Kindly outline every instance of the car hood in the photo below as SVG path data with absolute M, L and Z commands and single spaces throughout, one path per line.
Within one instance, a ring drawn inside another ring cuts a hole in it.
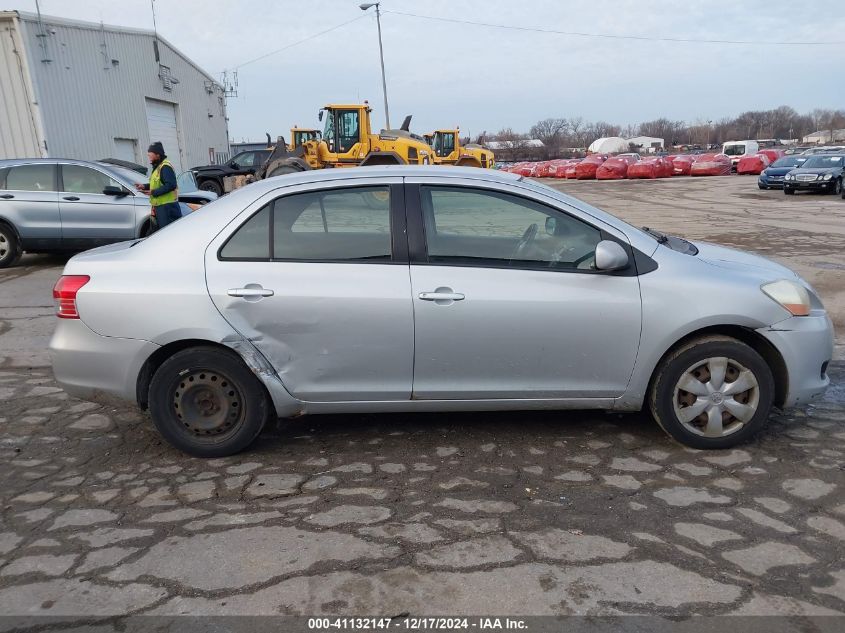
M 735 270 L 741 270 L 759 274 L 773 280 L 781 278 L 791 279 L 799 276 L 795 272 L 784 266 L 766 258 L 742 251 L 706 242 L 693 242 L 699 251 L 698 256 L 702 261 L 717 267 Z
M 794 167 L 770 167 L 765 169 L 762 173 L 768 176 L 782 176 L 798 168 Z
M 191 167 L 189 171 L 195 172 L 222 171 L 226 169 L 226 165 L 205 165 L 203 166 Z

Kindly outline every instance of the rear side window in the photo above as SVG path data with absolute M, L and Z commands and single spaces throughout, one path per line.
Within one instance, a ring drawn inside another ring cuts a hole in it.
M 224 259 L 267 260 L 270 256 L 270 223 L 272 203 L 266 205 L 243 224 L 229 239 L 220 251 L 220 257 Z
M 273 255 L 274 259 L 312 261 L 391 260 L 390 192 L 388 187 L 362 187 L 297 194 L 280 198 L 275 201 L 273 226 Z
M 55 191 L 55 166 L 50 164 L 32 164 L 10 167 L 6 179 L 6 189 L 14 191 Z
M 242 225 L 229 239 L 220 252 L 221 259 L 227 259 L 342 262 L 347 261 L 391 261 L 392 257 L 389 186 L 337 189 L 284 196 L 266 205 Z

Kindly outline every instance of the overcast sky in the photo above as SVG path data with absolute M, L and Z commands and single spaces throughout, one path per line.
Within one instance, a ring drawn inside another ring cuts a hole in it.
M 495 132 L 507 126 L 523 132 L 542 117 L 577 117 L 626 124 L 662 117 L 691 121 L 723 118 L 745 110 L 790 105 L 800 111 L 845 107 L 845 45 L 811 46 L 681 43 L 585 37 L 510 30 L 401 16 L 389 10 L 468 21 L 565 31 L 664 38 L 812 42 L 845 40 L 845 12 L 842 0 L 744 0 L 740 2 L 643 0 L 584 1 L 566 0 L 425 0 L 382 0 L 382 25 L 392 124 L 397 128 L 406 114 L 414 114 L 412 130 L 419 132 L 457 125 L 466 133 Z M 370 100 L 377 127 L 384 122 L 375 17 L 359 10 L 360 0 L 155 0 L 158 30 L 164 37 L 216 78 L 221 72 L 355 18 L 364 18 L 239 69 L 238 97 L 229 100 L 230 136 L 235 140 L 262 140 L 265 131 L 286 136 L 292 124 L 318 127 L 317 110 L 326 103 Z M 152 29 L 151 0 L 40 0 L 42 14 Z M 34 12 L 35 0 L 5 0 L 0 6 Z

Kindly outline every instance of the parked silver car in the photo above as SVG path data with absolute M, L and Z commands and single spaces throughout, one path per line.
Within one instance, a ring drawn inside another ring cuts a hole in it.
M 21 159 L 0 161 L 0 269 L 13 265 L 23 252 L 79 251 L 100 245 L 123 241 L 146 235 L 150 230 L 150 205 L 148 196 L 135 190 L 134 184 L 149 181 L 146 177 L 132 170 L 112 164 L 68 159 Z M 180 203 L 202 204 L 217 197 L 212 192 L 180 192 Z
M 289 174 L 248 185 L 149 238 L 95 249 L 71 258 L 54 290 L 60 318 L 50 346 L 56 379 L 71 394 L 85 399 L 124 398 L 150 409 L 153 422 L 166 439 L 185 452 L 201 456 L 231 455 L 250 444 L 269 418 L 311 413 L 557 409 L 640 410 L 645 404 L 662 427 L 677 440 L 696 448 L 724 448 L 743 442 L 763 427 L 771 408 L 801 405 L 825 392 L 833 346 L 832 323 L 812 288 L 789 269 L 766 259 L 730 249 L 637 229 L 602 211 L 545 186 L 511 174 L 464 168 L 370 167 Z

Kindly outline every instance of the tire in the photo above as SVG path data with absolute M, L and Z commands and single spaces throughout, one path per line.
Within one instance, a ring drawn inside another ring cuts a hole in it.
M 795 190 L 784 186 L 784 194 L 787 195 L 793 195 L 795 194 Z
M 834 185 L 833 192 L 832 190 L 833 195 L 841 195 L 843 191 L 842 179 L 837 179 Z
M 16 232 L 8 224 L 0 223 L 0 269 L 6 268 L 12 266 L 20 259 L 22 252 Z
M 295 173 L 299 173 L 301 170 L 291 166 L 287 165 L 276 167 L 270 172 L 269 172 L 267 177 L 272 177 L 289 174 Z
M 151 417 L 160 434 L 174 447 L 190 455 L 198 457 L 221 457 L 236 454 L 250 445 L 259 434 L 271 414 L 271 402 L 263 386 L 240 358 L 229 351 L 210 347 L 195 347 L 178 352 L 161 365 L 151 380 L 148 400 Z
M 758 188 L 761 190 L 767 190 L 768 188 L 769 187 L 759 184 L 758 183 Z
M 733 338 L 714 335 L 693 340 L 669 354 L 658 368 L 649 391 L 648 402 L 652 415 L 662 429 L 681 444 L 698 449 L 725 449 L 744 443 L 764 428 L 774 400 L 774 381 L 771 370 L 762 357 L 751 347 Z M 710 372 L 712 367 L 717 369 L 721 359 L 726 360 L 722 382 Z M 749 389 L 731 394 L 725 393 L 735 383 L 751 385 Z M 681 389 L 681 383 L 693 387 L 692 379 L 700 382 L 695 388 L 699 395 Z M 681 419 L 683 415 L 692 416 L 700 409 L 699 415 L 687 421 Z M 719 396 L 708 393 L 714 385 Z M 742 419 L 733 416 L 734 411 L 748 418 Z M 712 422 L 712 431 L 707 431 Z
M 219 197 L 223 195 L 223 187 L 216 181 L 212 179 L 208 179 L 203 181 L 199 185 L 199 189 L 203 191 L 207 191 L 215 193 Z
M 140 233 L 140 237 L 143 238 L 149 237 L 154 232 L 152 220 L 149 220 L 143 224 Z

